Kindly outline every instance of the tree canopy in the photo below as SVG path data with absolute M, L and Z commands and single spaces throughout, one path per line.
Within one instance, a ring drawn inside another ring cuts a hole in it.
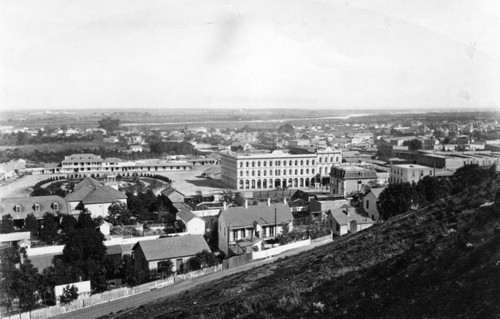
M 118 130 L 120 125 L 120 121 L 121 120 L 110 117 L 106 117 L 98 121 L 99 128 L 105 129 L 108 134 L 111 134 Z

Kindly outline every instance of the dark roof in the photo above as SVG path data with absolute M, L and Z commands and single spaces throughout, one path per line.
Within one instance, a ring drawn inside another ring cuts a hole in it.
M 375 195 L 376 198 L 378 198 L 381 193 L 385 188 L 371 188 L 370 191 L 371 192 Z
M 10 214 L 13 219 L 25 219 L 28 214 L 33 213 L 40 220 L 46 212 L 55 214 L 59 213 L 63 214 L 67 214 L 67 205 L 65 201 L 62 197 L 55 195 L 50 195 L 48 196 L 20 197 L 14 198 L 5 198 L 0 200 L 0 215 Z M 20 211 L 18 214 L 15 210 L 16 205 L 20 205 Z M 40 209 L 35 212 L 35 204 L 39 204 Z M 57 202 L 57 207 L 53 204 Z
M 118 245 L 114 245 L 106 246 L 106 255 L 118 255 L 116 254 L 122 255 L 122 249 L 121 245 L 117 244 Z
M 170 237 L 160 238 L 155 240 L 139 241 L 133 248 L 134 251 L 140 247 L 145 255 L 146 260 L 150 261 L 155 260 L 160 260 L 191 256 L 195 255 L 204 250 L 211 251 L 204 238 L 202 235 L 187 235 L 185 236 Z
M 84 204 L 109 203 L 117 201 L 121 199 L 127 199 L 127 196 L 123 193 L 109 186 L 102 186 L 98 187 L 92 186 L 86 186 L 88 187 L 83 187 L 74 192 L 70 194 L 65 198 L 67 202 L 81 202 Z
M 289 206 L 281 203 L 279 203 L 268 205 L 264 203 L 260 203 L 259 205 L 248 206 L 248 208 L 242 207 L 230 207 L 222 211 L 219 218 L 224 220 L 226 225 L 232 228 L 236 228 L 244 226 L 253 226 L 255 221 L 256 222 L 261 225 L 275 225 L 275 219 L 277 224 L 293 222 L 293 216 Z M 275 209 L 276 211 L 276 219 L 275 216 Z
M 191 220 L 197 216 L 193 214 L 191 210 L 185 209 L 183 209 L 177 212 L 177 217 L 179 218 L 185 223 L 189 222 Z
M 77 162 L 102 162 L 102 158 L 99 156 L 92 154 L 72 154 L 74 155 L 66 156 L 65 159 L 61 162 L 72 162 L 70 163 Z
M 43 270 L 53 265 L 52 261 L 55 256 L 60 255 L 58 254 L 54 254 L 50 253 L 52 254 L 37 255 L 33 256 L 28 256 L 33 266 L 37 269 L 40 274 L 44 271 Z
M 81 188 L 89 186 L 101 186 L 103 185 L 93 178 L 89 177 L 87 177 L 85 178 L 77 184 L 75 185 L 73 193 L 74 192 L 75 192 Z

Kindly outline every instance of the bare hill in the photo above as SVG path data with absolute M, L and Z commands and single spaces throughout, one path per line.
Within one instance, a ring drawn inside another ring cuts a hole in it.
M 199 286 L 181 295 L 152 303 L 124 313 L 118 318 L 306 318 L 310 317 L 343 318 L 491 318 L 500 316 L 500 192 L 496 194 L 498 188 L 495 181 L 479 187 L 473 187 L 452 198 L 439 201 L 421 210 L 404 214 L 364 231 L 341 238 L 328 245 L 252 270 Z

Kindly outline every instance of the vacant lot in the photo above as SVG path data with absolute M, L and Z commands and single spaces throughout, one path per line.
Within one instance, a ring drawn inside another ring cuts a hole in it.
M 58 176 L 64 176 L 61 174 L 49 174 L 45 175 L 27 175 L 20 178 L 12 182 L 0 185 L 0 198 L 22 197 L 27 196 L 31 193 L 33 187 L 37 182 L 51 177 Z
M 186 195 L 195 195 L 197 191 L 201 191 L 203 195 L 221 191 L 225 189 L 225 188 L 219 180 L 213 180 L 207 179 L 201 175 L 206 170 L 212 166 L 200 166 L 198 167 L 194 167 L 193 170 L 187 171 L 161 172 L 157 174 L 169 177 L 172 181 L 172 186 L 176 189 L 182 193 Z

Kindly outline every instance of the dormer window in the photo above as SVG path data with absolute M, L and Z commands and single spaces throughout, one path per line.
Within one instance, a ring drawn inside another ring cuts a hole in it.
M 14 206 L 14 210 L 16 213 L 20 213 L 21 211 L 21 206 L 20 205 L 16 205 Z
M 59 209 L 59 204 L 56 202 L 55 201 L 52 205 L 53 210 L 58 211 Z
M 40 210 L 40 204 L 39 203 L 35 203 L 34 206 L 34 210 L 35 212 L 39 212 Z

